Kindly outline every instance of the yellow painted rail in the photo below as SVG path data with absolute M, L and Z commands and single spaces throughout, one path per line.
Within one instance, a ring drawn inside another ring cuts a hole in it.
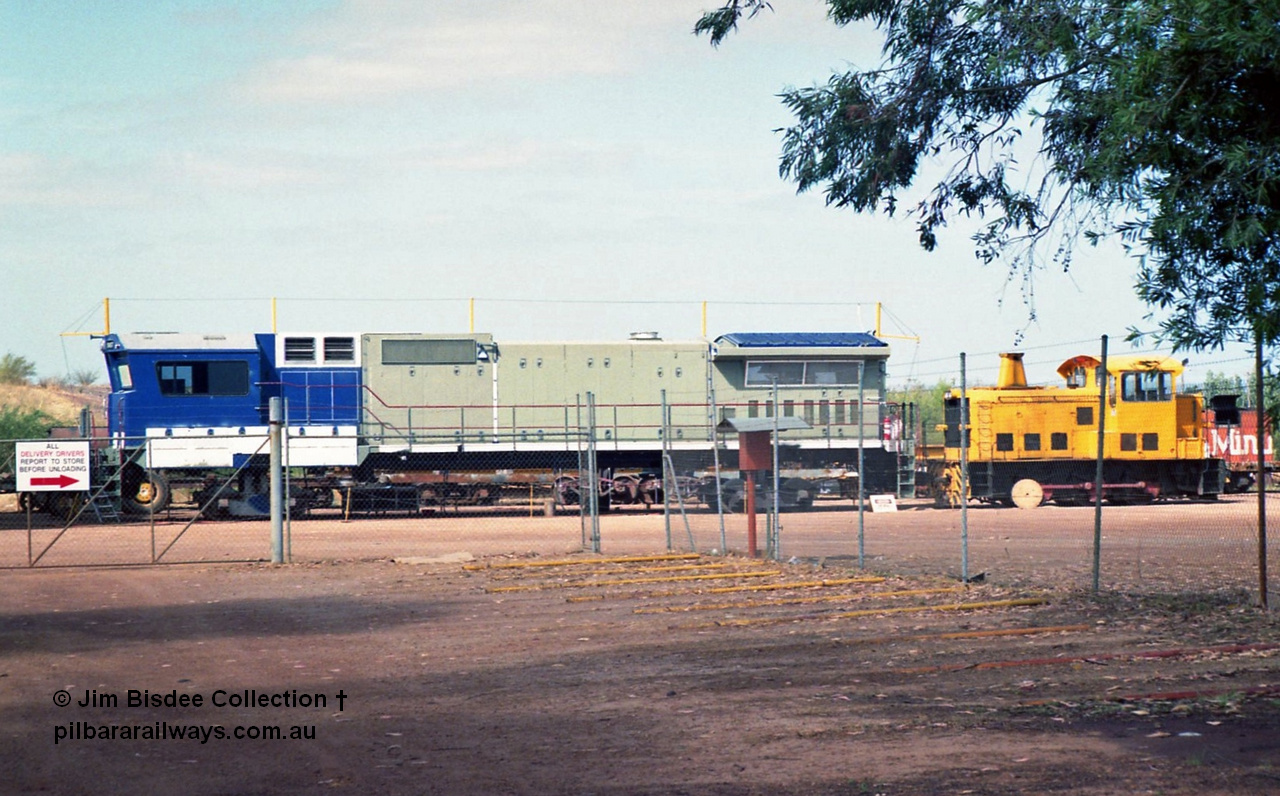
M 947 587 L 943 588 L 917 589 L 853 594 L 820 595 L 762 600 L 749 600 L 732 603 L 704 604 L 677 606 L 668 606 L 634 609 L 633 613 L 640 614 L 690 612 L 705 610 L 727 610 L 800 604 L 808 604 L 846 600 L 852 601 L 870 599 L 915 596 L 930 594 L 963 592 L 965 587 Z
M 477 571 L 489 569 L 511 569 L 549 567 L 595 565 L 606 563 L 621 563 L 695 560 L 701 558 L 700 554 L 692 553 L 688 554 L 676 554 L 606 558 L 600 558 L 518 562 L 512 562 L 493 564 L 471 564 L 462 566 L 464 570 Z
M 756 591 L 783 590 L 803 588 L 827 588 L 840 585 L 882 583 L 886 578 L 871 576 L 815 581 L 805 581 L 770 584 L 708 589 L 706 593 L 727 593 L 735 591 Z
M 769 577 L 782 574 L 780 570 L 766 570 L 764 571 L 722 573 L 665 577 L 616 579 L 604 581 L 575 581 L 559 583 L 527 584 L 523 585 L 487 588 L 486 592 L 493 593 L 527 591 L 564 588 L 595 588 L 612 586 L 695 581 L 718 579 Z
M 807 621 L 857 618 L 889 614 L 912 613 L 935 611 L 966 611 L 1008 607 L 1032 606 L 1046 604 L 1049 600 L 1042 598 L 1017 599 L 980 602 L 870 609 L 826 614 L 807 614 L 788 617 L 775 617 L 733 620 L 723 620 L 715 622 L 677 625 L 671 627 L 682 629 L 702 629 L 716 627 L 730 627 L 760 625 Z

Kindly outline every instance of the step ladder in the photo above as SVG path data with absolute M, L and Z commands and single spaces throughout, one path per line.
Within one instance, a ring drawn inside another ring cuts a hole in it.
M 915 498 L 917 489 L 916 432 L 916 421 L 915 404 L 908 403 L 897 406 L 897 425 L 900 430 L 899 439 L 895 440 L 896 470 L 896 494 L 898 498 Z
M 104 493 L 96 494 L 90 503 L 90 509 L 100 523 L 107 522 L 113 522 L 118 523 L 122 521 L 116 501 L 115 496 Z
M 917 482 L 916 459 L 916 448 L 914 439 L 903 439 L 900 444 L 897 454 L 897 498 L 914 498 L 916 494 Z

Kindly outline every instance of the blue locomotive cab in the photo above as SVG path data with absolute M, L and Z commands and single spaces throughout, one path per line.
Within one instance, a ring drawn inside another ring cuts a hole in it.
M 360 385 L 358 363 L 341 342 L 331 338 L 331 357 L 304 361 L 296 350 L 286 354 L 282 349 L 286 338 L 271 334 L 204 335 L 179 333 L 106 334 L 102 345 L 111 385 L 108 426 L 115 448 L 127 453 L 132 463 L 156 476 L 156 471 L 238 467 L 249 457 L 267 455 L 270 398 L 284 397 L 285 454 L 291 467 L 349 466 L 358 463 L 357 425 Z M 288 362 L 277 368 L 277 356 Z
M 270 367 L 254 334 L 206 335 L 167 333 L 107 334 L 102 345 L 112 392 L 108 400 L 108 427 L 112 438 L 131 448 L 158 429 L 214 429 L 265 425 L 270 386 L 264 384 L 264 373 Z

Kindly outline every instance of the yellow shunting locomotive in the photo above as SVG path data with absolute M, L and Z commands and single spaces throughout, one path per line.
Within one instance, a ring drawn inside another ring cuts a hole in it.
M 1172 497 L 1216 498 L 1223 483 L 1221 460 L 1205 457 L 1204 399 L 1198 394 L 1178 394 L 1177 385 L 1184 366 L 1172 357 L 1135 355 L 1113 356 L 1107 359 L 1102 487 L 1096 485 L 1100 392 L 1103 377 L 1101 360 L 1087 354 L 1067 359 L 1056 371 L 1064 380 L 1063 386 L 1028 386 L 1021 353 L 1003 353 L 997 386 L 966 389 L 969 423 L 969 496 L 980 501 L 1031 507 L 1048 500 L 1061 504 L 1092 503 L 1099 493 L 1110 502 L 1137 502 Z M 961 399 L 958 389 L 945 396 L 945 455 L 950 473 L 956 474 L 961 452 Z

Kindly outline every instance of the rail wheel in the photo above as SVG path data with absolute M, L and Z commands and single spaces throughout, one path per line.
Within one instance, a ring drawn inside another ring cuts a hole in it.
M 163 511 L 170 503 L 171 493 L 167 479 L 159 472 L 146 470 L 136 465 L 127 465 L 121 475 L 121 501 L 123 509 L 128 513 L 139 514 Z
M 792 478 L 783 483 L 780 488 L 781 496 L 781 506 L 786 507 L 792 507 L 796 510 L 801 511 L 812 510 L 814 503 L 814 485 L 805 479 L 797 478 Z
M 725 513 L 741 513 L 745 507 L 745 493 L 743 481 L 734 479 L 727 479 L 721 483 L 720 494 L 718 500 L 715 484 L 704 484 L 699 487 L 699 498 L 712 512 L 718 512 L 722 506 Z
M 1256 479 L 1254 473 L 1248 472 L 1229 472 L 1225 478 L 1224 489 L 1227 493 L 1240 493 L 1249 491 L 1254 485 Z
M 743 493 L 737 493 L 733 494 L 725 494 L 723 502 L 724 513 L 737 514 L 742 513 L 745 509 L 745 499 Z M 706 502 L 709 509 L 718 512 L 720 505 L 713 494 Z
M 1021 509 L 1033 509 L 1039 507 L 1045 499 L 1043 489 L 1039 483 L 1033 479 L 1025 478 L 1014 483 L 1011 492 L 1011 498 L 1014 505 Z

